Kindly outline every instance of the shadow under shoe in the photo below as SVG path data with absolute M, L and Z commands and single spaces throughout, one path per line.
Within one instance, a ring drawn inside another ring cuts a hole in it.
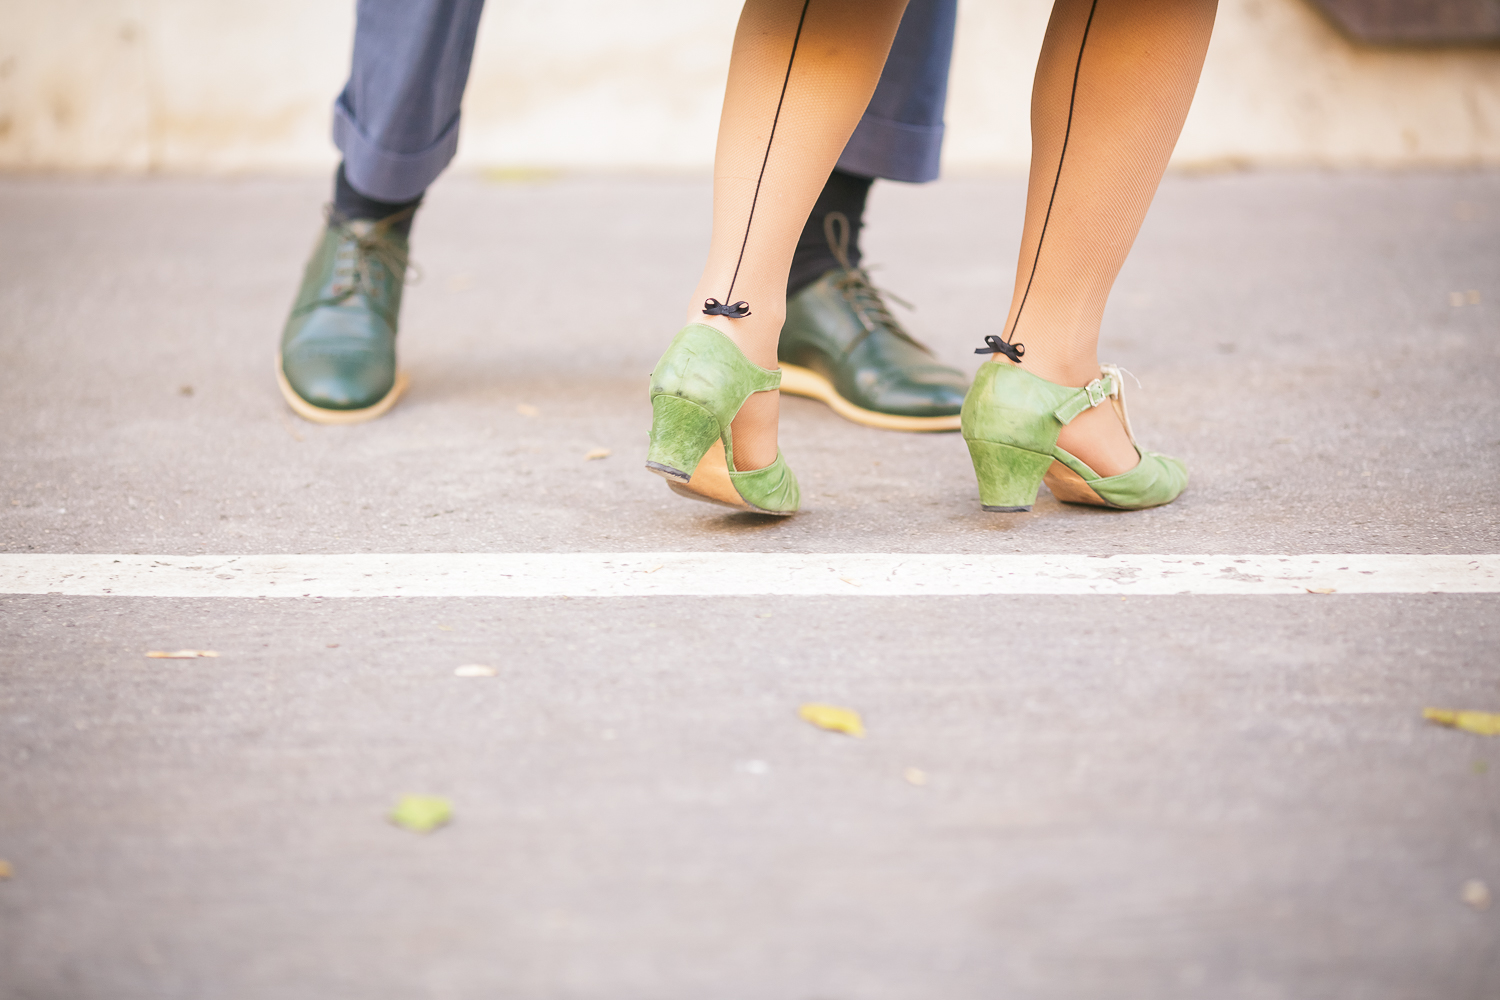
M 656 365 L 651 378 L 650 394 L 653 414 L 646 468 L 666 479 L 671 490 L 685 496 L 755 513 L 788 516 L 800 507 L 800 488 L 781 451 L 769 467 L 742 472 L 735 469 L 731 422 L 752 393 L 777 390 L 782 373 L 755 366 L 725 334 L 710 326 L 694 323 L 681 329 Z
M 847 250 L 848 222 L 839 212 L 825 217 L 825 237 L 841 266 L 827 271 L 816 281 L 787 299 L 787 315 L 779 339 L 778 358 L 784 368 L 781 392 L 818 399 L 852 422 L 884 429 L 921 432 L 957 430 L 968 380 L 960 371 L 938 363 L 927 348 L 914 340 L 889 310 L 865 269 L 850 266 Z
M 1178 459 L 1139 449 L 1125 407 L 1121 372 L 1114 364 L 1101 366 L 1101 377 L 1081 388 L 1058 385 L 1008 363 L 983 363 L 962 407 L 963 435 L 971 453 L 984 511 L 1015 512 L 1031 510 L 1043 480 L 1060 501 L 1131 510 L 1167 504 L 1180 495 L 1189 480 L 1185 466 Z M 1056 444 L 1060 430 L 1088 408 L 1101 405 L 1110 401 L 1140 459 L 1136 466 L 1118 476 L 1102 477 Z
M 395 342 L 409 250 L 406 238 L 391 228 L 405 213 L 375 222 L 343 219 L 332 213 L 307 264 L 299 292 L 283 331 L 277 367 L 278 382 L 289 405 L 303 418 L 320 423 L 353 423 L 375 418 L 390 409 L 406 387 L 406 377 L 396 370 Z

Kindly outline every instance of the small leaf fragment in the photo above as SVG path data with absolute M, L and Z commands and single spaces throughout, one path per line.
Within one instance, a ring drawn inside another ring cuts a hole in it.
M 1493 713 L 1478 711 L 1441 709 L 1428 707 L 1423 710 L 1423 717 L 1429 721 L 1481 735 L 1494 736 L 1500 735 L 1500 713 Z
M 492 677 L 497 675 L 497 670 L 490 666 L 478 664 L 470 664 L 457 667 L 454 671 L 455 676 L 465 678 Z
M 535 417 L 539 415 L 540 411 L 536 406 L 524 403 L 518 403 L 515 410 L 520 414 L 527 417 Z
M 148 658 L 179 659 L 206 658 L 214 658 L 220 655 L 217 651 L 205 650 L 182 649 L 175 651 L 150 651 L 145 654 Z
M 1309 594 L 1331 594 L 1336 592 L 1336 588 L 1328 587 L 1320 587 L 1318 588 L 1304 588 Z
M 904 779 L 910 784 L 914 786 L 922 786 L 926 784 L 928 780 L 927 774 L 923 771 L 914 767 L 906 767 L 903 772 Z
M 612 453 L 610 449 L 606 448 L 595 448 L 588 451 L 584 456 L 586 461 L 598 460 L 609 457 Z
M 406 829 L 420 833 L 428 833 L 450 821 L 452 817 L 452 803 L 443 797 L 407 795 L 402 797 L 389 817 L 391 822 Z
M 857 737 L 864 737 L 865 730 L 859 714 L 851 709 L 816 703 L 808 703 L 800 706 L 798 716 L 813 725 L 826 730 L 843 733 Z
M 11 879 L 14 874 L 13 866 L 6 860 L 0 859 L 0 880 Z
M 1482 881 L 1478 879 L 1470 879 L 1461 886 L 1460 899 L 1475 910 L 1483 911 L 1490 908 L 1492 901 L 1492 897 L 1488 886 Z

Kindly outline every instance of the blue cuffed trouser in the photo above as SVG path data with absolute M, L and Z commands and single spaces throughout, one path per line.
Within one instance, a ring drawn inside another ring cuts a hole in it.
M 359 0 L 351 74 L 334 107 L 333 138 L 343 155 L 348 183 L 367 197 L 386 202 L 405 202 L 420 196 L 451 160 L 457 148 L 460 110 L 484 0 Z M 938 177 L 948 73 L 958 0 L 910 0 L 873 98 L 839 160 L 839 169 L 855 175 L 923 183 Z

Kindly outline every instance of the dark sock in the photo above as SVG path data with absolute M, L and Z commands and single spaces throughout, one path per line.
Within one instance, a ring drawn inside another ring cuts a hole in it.
M 787 296 L 792 296 L 815 281 L 828 271 L 841 266 L 830 247 L 825 232 L 824 221 L 829 212 L 841 212 L 849 220 L 848 258 L 851 266 L 858 267 L 861 260 L 859 240 L 866 199 L 873 180 L 834 169 L 817 200 L 797 244 L 789 274 Z
M 334 209 L 346 219 L 378 221 L 409 208 L 414 208 L 421 203 L 423 195 L 405 202 L 386 202 L 367 197 L 353 188 L 346 176 L 342 161 L 336 174 L 334 198 Z M 414 213 L 392 225 L 391 231 L 400 233 L 404 237 L 409 237 Z

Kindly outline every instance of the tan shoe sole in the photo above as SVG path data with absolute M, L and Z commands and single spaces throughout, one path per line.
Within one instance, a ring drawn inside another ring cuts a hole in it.
M 1054 461 L 1044 476 L 1044 481 L 1056 499 L 1063 502 L 1111 508 L 1116 507 L 1098 495 L 1078 473 L 1059 462 Z
M 782 377 L 780 392 L 817 400 L 826 404 L 839 415 L 855 423 L 880 429 L 908 432 L 940 432 L 960 430 L 961 415 L 926 417 L 917 417 L 888 414 L 859 407 L 840 396 L 828 380 L 814 371 L 798 366 L 783 363 L 781 367 Z
M 278 353 L 276 367 L 278 384 L 284 398 L 293 411 L 305 420 L 316 423 L 334 425 L 346 425 L 364 422 L 380 417 L 392 408 L 408 386 L 409 378 L 404 372 L 398 371 L 391 388 L 383 398 L 371 406 L 354 410 L 335 410 L 314 406 L 300 397 L 287 380 L 282 367 L 282 359 Z
M 658 468 L 647 466 L 649 470 L 663 476 L 672 491 L 683 497 L 757 514 L 782 517 L 790 516 L 794 512 L 765 510 L 747 502 L 740 495 L 729 476 L 722 441 L 716 441 L 704 455 L 686 483 Z

